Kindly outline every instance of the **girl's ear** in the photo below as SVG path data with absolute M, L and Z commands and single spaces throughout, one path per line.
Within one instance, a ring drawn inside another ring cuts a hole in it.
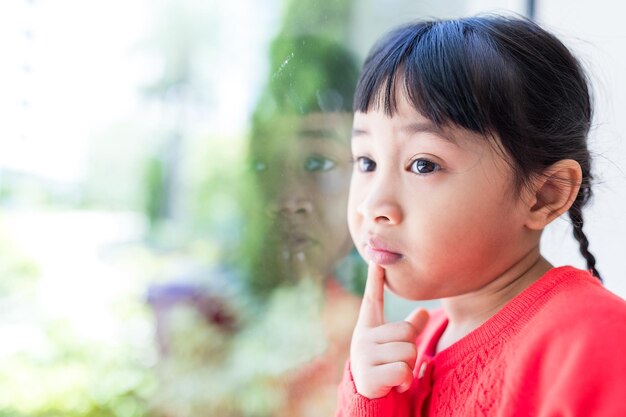
M 546 168 L 541 174 L 537 176 L 533 182 L 531 191 L 529 197 L 529 208 L 526 226 L 532 230 L 542 230 L 551 222 L 556 218 L 568 211 L 576 198 L 582 182 L 582 171 L 578 162 L 570 159 L 561 160 Z

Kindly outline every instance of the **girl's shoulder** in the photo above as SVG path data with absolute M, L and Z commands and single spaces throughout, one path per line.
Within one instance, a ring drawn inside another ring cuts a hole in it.
M 584 315 L 580 319 L 587 315 L 595 317 L 599 315 L 626 315 L 626 301 L 622 298 L 608 290 L 601 282 L 588 271 L 569 266 L 562 266 L 550 270 L 537 283 L 545 288 L 546 307 L 553 315 L 569 317 L 573 315 Z
M 518 312 L 518 321 L 513 323 L 504 337 L 503 349 L 499 358 L 503 366 L 504 394 L 509 394 L 506 401 L 512 407 L 525 407 L 533 410 L 533 415 L 584 415 L 605 416 L 624 415 L 623 388 L 626 383 L 626 356 L 622 353 L 626 342 L 626 301 L 606 289 L 599 280 L 586 271 L 567 266 L 552 269 L 520 295 L 526 303 Z
M 520 314 L 520 319 L 525 325 L 519 327 L 521 337 L 530 342 L 534 341 L 540 345 L 549 344 L 554 348 L 569 346 L 574 343 L 579 346 L 586 345 L 591 349 L 608 342 L 615 343 L 617 338 L 626 345 L 626 301 L 603 286 L 601 282 L 587 271 L 568 266 L 564 266 L 552 269 L 525 291 L 524 309 Z

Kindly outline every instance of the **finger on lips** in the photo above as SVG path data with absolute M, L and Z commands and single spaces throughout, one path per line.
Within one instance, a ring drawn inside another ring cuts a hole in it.
M 362 395 L 371 399 L 385 396 L 393 388 L 402 393 L 409 389 L 413 381 L 413 370 L 415 366 L 417 354 L 416 339 L 427 323 L 429 318 L 427 311 L 421 308 L 416 309 L 403 321 L 386 324 L 384 316 L 384 297 L 385 271 L 381 266 L 370 261 L 364 294 L 351 346 L 351 363 L 356 389 Z
M 357 325 L 369 327 L 375 327 L 384 324 L 384 270 L 381 266 L 370 261 L 368 269 L 368 273 L 362 302 Z

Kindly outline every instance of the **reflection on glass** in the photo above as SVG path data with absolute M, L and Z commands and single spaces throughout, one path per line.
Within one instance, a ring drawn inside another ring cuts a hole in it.
M 336 43 L 311 36 L 275 39 L 271 49 L 272 72 L 271 78 L 258 103 L 254 116 L 249 152 L 254 197 L 251 203 L 251 229 L 254 233 L 249 250 L 250 260 L 249 286 L 258 294 L 266 296 L 263 318 L 251 321 L 240 341 L 243 345 L 250 343 L 258 329 L 264 329 L 262 337 L 275 339 L 265 345 L 269 348 L 260 360 L 272 361 L 272 357 L 281 359 L 279 369 L 262 367 L 273 379 L 280 401 L 271 413 L 282 416 L 331 415 L 334 409 L 336 387 L 348 352 L 351 332 L 350 323 L 354 323 L 359 305 L 358 298 L 340 285 L 337 270 L 341 264 L 345 267 L 352 245 L 346 221 L 347 197 L 352 164 L 350 146 L 352 115 L 352 97 L 358 69 L 350 54 Z
M 253 116 L 247 145 L 245 190 L 240 203 L 244 216 L 241 248 L 224 261 L 222 285 L 218 286 L 218 273 L 212 274 L 213 288 L 164 286 L 153 287 L 149 298 L 157 316 L 157 334 L 161 355 L 159 363 L 159 386 L 153 400 L 153 408 L 157 416 L 328 416 L 335 412 L 337 388 L 348 353 L 352 329 L 358 313 L 360 284 L 354 279 L 363 265 L 353 250 L 346 219 L 348 185 L 352 168 L 350 147 L 353 89 L 359 72 L 354 60 L 344 48 L 332 41 L 312 36 L 279 37 L 271 44 L 269 77 L 260 95 Z
M 261 193 L 269 229 L 266 245 L 258 249 L 271 252 L 269 256 L 276 257 L 282 278 L 289 281 L 306 279 L 323 280 L 332 273 L 339 260 L 347 254 L 352 246 L 345 219 L 347 190 L 351 168 L 350 153 L 347 141 L 350 134 L 351 118 L 348 113 L 316 113 L 299 116 L 290 115 L 278 116 L 270 122 L 275 128 L 268 128 L 252 144 L 253 166 L 256 172 L 256 182 Z
M 258 199 L 265 216 L 257 219 L 265 230 L 255 248 L 258 268 L 272 273 L 259 275 L 254 283 L 262 289 L 271 288 L 287 281 L 299 281 L 306 278 L 322 282 L 332 273 L 339 261 L 347 255 L 352 245 L 345 218 L 348 188 L 351 169 L 351 156 L 349 144 L 352 118 L 352 96 L 358 70 L 350 54 L 334 42 L 310 36 L 292 38 L 279 38 L 272 44 L 272 76 L 260 99 L 254 116 L 249 154 Z

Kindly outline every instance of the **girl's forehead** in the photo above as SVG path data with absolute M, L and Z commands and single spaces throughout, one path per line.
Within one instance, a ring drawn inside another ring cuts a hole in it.
M 352 135 L 353 137 L 361 135 L 376 135 L 378 131 L 386 131 L 402 137 L 413 136 L 420 134 L 426 134 L 439 137 L 454 144 L 466 137 L 473 136 L 474 133 L 462 128 L 453 126 L 440 126 L 417 111 L 413 109 L 400 108 L 391 115 L 380 109 L 373 109 L 367 112 L 356 112 L 354 117 Z
M 394 131 L 405 136 L 413 134 L 426 133 L 438 136 L 456 145 L 468 145 L 472 147 L 485 145 L 490 146 L 499 141 L 496 135 L 483 135 L 452 123 L 439 124 L 424 115 L 407 97 L 406 93 L 398 92 L 395 97 L 395 107 L 388 112 L 380 100 L 366 112 L 356 111 L 353 120 L 353 137 L 363 132 L 370 133 L 369 130 L 384 129 Z
M 412 102 L 408 99 L 407 94 L 402 87 L 396 87 L 393 101 L 390 108 L 386 105 L 382 94 L 377 94 L 366 112 L 356 111 L 354 119 L 355 122 L 360 121 L 366 122 L 369 120 L 379 120 L 391 123 L 406 122 L 413 122 L 423 124 L 432 121 L 425 116 L 420 109 L 416 108 Z
M 460 153 L 468 155 L 472 158 L 489 158 L 508 165 L 512 163 L 510 156 L 506 153 L 498 136 L 494 134 L 489 136 L 454 125 L 439 126 L 431 120 L 427 118 L 414 109 L 410 111 L 399 111 L 390 115 L 386 114 L 383 109 L 373 109 L 367 112 L 355 112 L 352 133 L 352 144 L 361 143 L 384 143 L 386 148 L 405 148 L 414 150 L 414 144 L 423 144 L 426 137 L 429 144 L 437 144 L 437 148 L 441 150 L 447 150 L 442 156 L 449 155 L 448 150 L 458 155 Z

